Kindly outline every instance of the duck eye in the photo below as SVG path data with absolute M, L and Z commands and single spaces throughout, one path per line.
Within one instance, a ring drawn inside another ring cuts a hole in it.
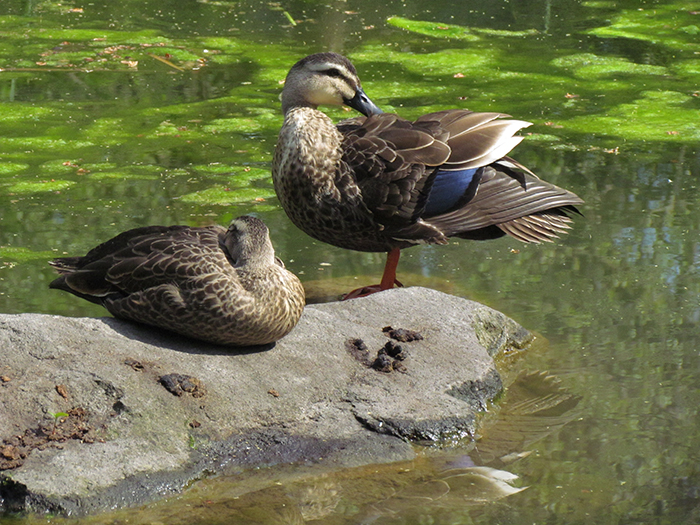
M 341 72 L 338 69 L 332 68 L 327 70 L 326 69 L 325 73 L 327 76 L 334 77 L 340 77 L 342 76 Z

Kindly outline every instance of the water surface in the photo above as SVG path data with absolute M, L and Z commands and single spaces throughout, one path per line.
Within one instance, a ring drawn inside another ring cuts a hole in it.
M 398 276 L 404 283 L 431 287 L 491 305 L 540 335 L 534 348 L 503 366 L 506 376 L 547 371 L 577 403 L 562 410 L 556 425 L 546 412 L 528 420 L 502 412 L 501 425 L 514 424 L 512 432 L 533 437 L 518 444 L 528 456 L 500 467 L 521 477 L 514 484 L 528 489 L 483 505 L 459 483 L 444 481 L 444 470 L 486 461 L 471 443 L 443 452 L 424 450 L 416 462 L 337 473 L 291 468 L 256 474 L 255 489 L 244 496 L 239 478 L 203 482 L 180 498 L 138 512 L 97 518 L 106 523 L 159 521 L 280 523 L 314 519 L 321 523 L 696 523 L 700 521 L 698 348 L 700 314 L 698 177 L 700 173 L 700 6 L 692 2 L 645 2 L 457 1 L 372 3 L 368 1 L 261 4 L 256 2 L 94 1 L 90 3 L 2 0 L 0 18 L 0 312 L 38 312 L 78 316 L 104 316 L 102 308 L 46 288 L 53 275 L 46 262 L 53 256 L 81 253 L 121 231 L 149 224 L 225 224 L 235 216 L 253 212 L 268 222 L 278 254 L 300 276 L 316 301 L 379 278 L 384 256 L 345 251 L 313 241 L 291 226 L 276 200 L 268 174 L 281 116 L 277 96 L 288 67 L 307 53 L 329 49 L 349 55 L 358 67 L 366 91 L 380 106 L 408 117 L 450 107 L 503 112 L 534 123 L 513 156 L 544 178 L 578 193 L 586 202 L 571 234 L 550 246 L 531 246 L 507 238 L 483 243 L 460 241 L 445 247 L 420 247 L 405 251 Z M 442 491 L 446 483 L 458 497 L 449 499 Z M 334 119 L 348 116 L 344 110 L 331 110 Z

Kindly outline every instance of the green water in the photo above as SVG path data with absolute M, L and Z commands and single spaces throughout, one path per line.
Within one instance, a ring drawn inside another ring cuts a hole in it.
M 700 168 L 700 2 L 660 1 L 493 1 L 404 1 L 290 2 L 277 4 L 219 1 L 74 1 L 2 0 L 0 7 L 0 312 L 101 316 L 104 310 L 46 287 L 54 275 L 46 263 L 52 256 L 81 253 L 121 231 L 146 224 L 223 224 L 243 213 L 255 213 L 268 222 L 278 254 L 303 280 L 313 300 L 322 300 L 380 277 L 384 256 L 344 251 L 314 242 L 291 226 L 273 193 L 268 170 L 281 118 L 277 96 L 288 67 L 307 53 L 330 49 L 350 55 L 358 68 L 366 91 L 380 106 L 408 117 L 450 107 L 501 111 L 534 123 L 513 156 L 546 179 L 576 192 L 587 202 L 570 235 L 550 246 L 532 246 L 505 239 L 483 243 L 460 241 L 445 247 L 412 248 L 404 253 L 398 276 L 404 283 L 427 286 L 486 303 L 540 334 L 539 344 L 503 368 L 514 377 L 517 370 L 548 371 L 580 402 L 560 423 L 534 434 L 528 425 L 549 425 L 547 418 L 522 423 L 519 433 L 537 436 L 520 444 L 529 455 L 502 468 L 521 476 L 515 485 L 529 489 L 483 506 L 464 487 L 451 489 L 463 497 L 421 496 L 424 487 L 440 486 L 442 455 L 431 449 L 411 464 L 335 473 L 278 469 L 245 482 L 256 489 L 245 494 L 236 478 L 203 482 L 179 499 L 98 521 L 108 523 L 298 523 L 300 517 L 323 523 L 700 523 L 700 426 L 698 422 L 700 362 L 700 213 L 698 203 Z M 396 503 L 387 487 L 411 487 L 413 497 Z M 466 446 L 443 454 L 479 456 Z M 311 501 L 324 512 L 307 512 Z M 500 424 L 516 421 L 503 413 Z M 335 119 L 349 114 L 333 109 Z

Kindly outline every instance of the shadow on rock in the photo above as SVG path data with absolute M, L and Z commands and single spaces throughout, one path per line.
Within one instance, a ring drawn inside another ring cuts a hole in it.
M 222 355 L 242 355 L 268 351 L 274 348 L 277 343 L 272 343 L 265 345 L 242 347 L 230 347 L 197 340 L 155 327 L 110 317 L 103 317 L 97 319 L 119 334 L 135 341 L 172 350 L 191 354 Z

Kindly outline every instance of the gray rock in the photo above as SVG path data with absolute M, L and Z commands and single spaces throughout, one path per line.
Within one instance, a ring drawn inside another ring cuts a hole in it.
M 424 288 L 403 288 L 349 301 L 308 306 L 294 331 L 278 343 L 264 348 L 227 349 L 111 318 L 70 318 L 36 314 L 0 315 L 0 461 L 16 459 L 20 466 L 0 471 L 0 510 L 49 511 L 67 515 L 78 515 L 143 503 L 181 490 L 193 480 L 212 473 L 301 461 L 346 467 L 413 458 L 412 442 L 442 443 L 474 434 L 477 412 L 503 388 L 492 356 L 529 342 L 529 333 L 507 317 L 483 305 Z M 387 326 L 418 331 L 424 339 L 401 343 L 403 360 L 389 358 L 391 372 L 382 372 L 371 366 L 389 337 L 381 329 Z M 70 412 L 70 417 L 58 418 L 55 429 L 51 413 Z M 36 448 L 25 446 L 29 436 L 42 443 Z

